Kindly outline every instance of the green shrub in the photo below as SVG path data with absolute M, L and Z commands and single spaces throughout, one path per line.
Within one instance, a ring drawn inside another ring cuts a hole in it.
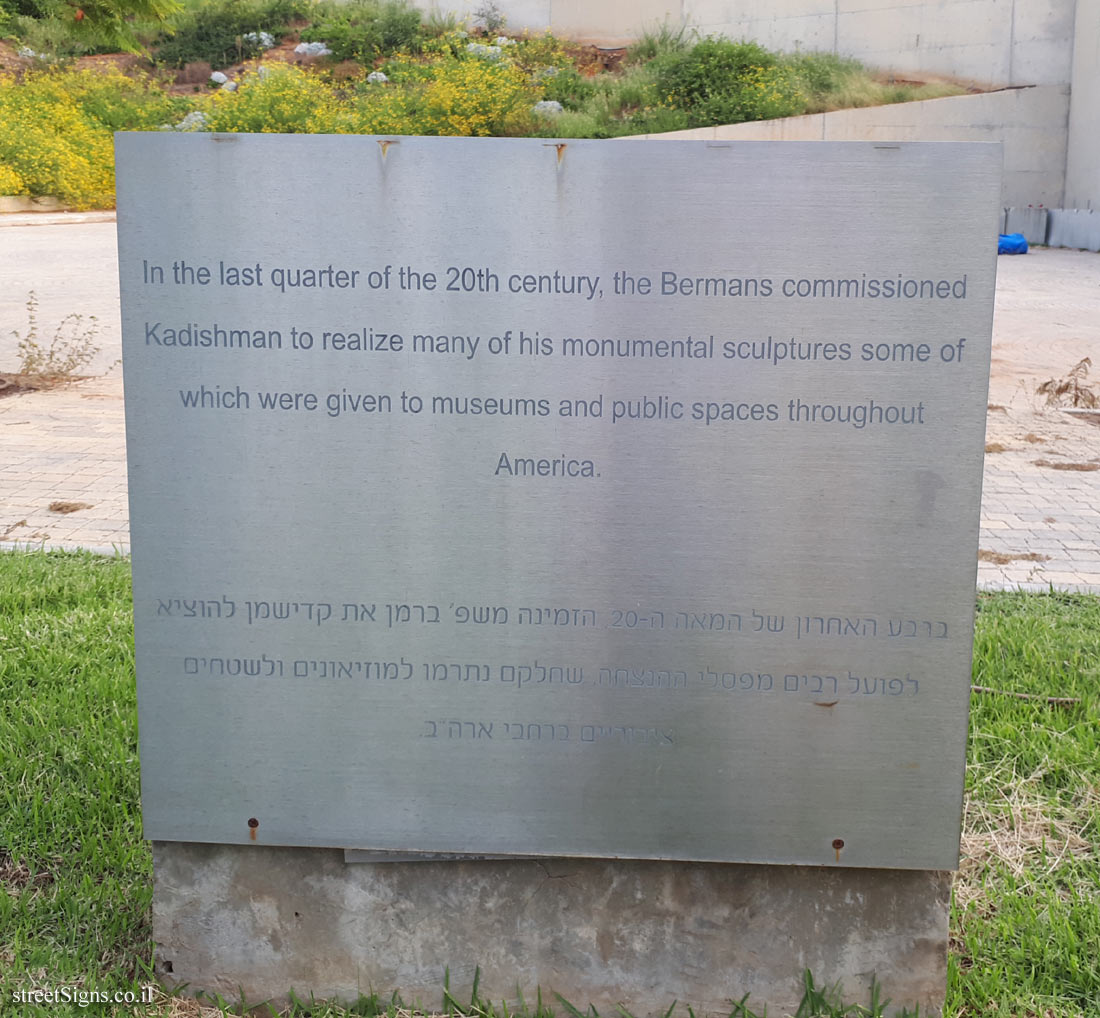
M 284 35 L 290 22 L 304 15 L 308 8 L 306 0 L 212 0 L 177 17 L 173 33 L 162 34 L 155 45 L 155 59 L 166 66 L 179 67 L 193 61 L 205 61 L 218 68 L 260 55 L 262 48 L 256 36 L 262 31 L 268 32 L 278 41 Z
M 46 0 L 0 0 L 0 20 L 6 14 L 12 18 L 19 16 L 25 16 L 33 18 L 47 17 L 50 11 L 46 4 Z
M 156 36 L 168 19 L 179 11 L 179 0 L 0 0 L 0 10 L 6 9 L 11 16 L 10 30 L 26 46 L 48 59 L 122 50 L 134 53 L 144 53 L 144 43 Z
M 788 67 L 780 64 L 778 55 L 753 42 L 709 37 L 683 53 L 670 53 L 656 59 L 657 89 L 664 102 L 689 114 L 690 126 L 703 126 L 787 116 L 803 111 L 805 100 L 794 74 Z
M 420 51 L 422 41 L 421 16 L 419 11 L 400 0 L 354 0 L 354 2 L 331 5 L 319 12 L 312 25 L 301 33 L 302 40 L 323 42 L 331 49 L 335 60 L 354 60 L 370 65 L 379 58 L 398 52 L 411 53 Z
M 548 31 L 534 35 L 526 33 L 516 38 L 515 45 L 509 46 L 507 52 L 508 57 L 524 72 L 533 75 L 553 69 L 574 68 L 574 62 L 565 43 Z
M 38 18 L 20 14 L 12 19 L 11 27 L 21 46 L 37 54 L 36 65 L 49 64 L 99 51 L 104 40 L 97 37 L 95 33 L 79 30 L 71 19 L 64 21 L 57 18 Z
M 560 68 L 555 74 L 538 78 L 544 99 L 559 101 L 567 110 L 579 111 L 596 92 L 596 86 L 592 80 L 579 74 L 574 66 Z

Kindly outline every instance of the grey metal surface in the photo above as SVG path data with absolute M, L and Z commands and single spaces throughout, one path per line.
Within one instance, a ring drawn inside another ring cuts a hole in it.
M 1048 246 L 1080 249 L 1100 252 L 1100 214 L 1090 209 L 1051 209 L 1049 215 Z
M 998 206 L 999 147 L 980 145 L 597 143 L 413 138 L 188 136 L 119 135 L 119 230 L 145 836 L 164 840 L 311 845 L 398 852 L 620 856 L 944 869 L 957 863 Z M 865 280 L 891 284 L 929 281 L 933 297 L 869 297 Z M 788 297 L 818 280 L 856 279 L 856 297 Z M 367 353 L 323 335 L 392 335 Z M 623 295 L 623 274 L 652 280 L 653 293 Z M 316 268 L 311 287 L 288 287 L 286 272 Z M 621 356 L 587 340 L 641 340 Z M 723 279 L 726 296 L 700 296 L 703 278 Z M 258 269 L 231 285 L 221 266 Z M 732 295 L 745 279 L 757 279 L 756 296 Z M 481 414 L 454 412 L 479 398 Z
M 414 852 L 396 853 L 357 849 L 344 849 L 344 862 L 349 865 L 356 864 L 402 862 L 464 862 L 499 860 L 523 858 L 511 855 L 477 855 L 453 853 L 428 853 Z
M 1013 207 L 1005 209 L 1004 225 L 1001 233 L 1019 233 L 1023 234 L 1029 245 L 1045 245 L 1047 241 L 1048 219 L 1048 208 L 1027 206 L 1023 208 L 1017 208 Z

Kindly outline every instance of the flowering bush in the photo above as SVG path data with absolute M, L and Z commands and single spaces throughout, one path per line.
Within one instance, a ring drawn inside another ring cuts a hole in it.
M 526 112 L 537 96 L 523 73 L 511 63 L 496 63 L 475 58 L 441 63 L 435 69 L 432 79 L 426 86 L 414 121 L 402 132 L 441 135 L 485 136 L 518 133 L 525 125 Z
M 0 195 L 24 195 L 28 193 L 28 189 L 21 176 L 10 166 L 0 161 Z
M 76 208 L 113 206 L 113 130 L 459 135 L 528 135 L 604 138 L 804 113 L 808 101 L 826 105 L 828 88 L 857 74 L 853 63 L 822 55 L 784 57 L 752 43 L 709 38 L 693 46 L 678 33 L 647 58 L 632 60 L 610 74 L 582 48 L 549 35 L 474 39 L 452 23 L 424 29 L 417 12 L 398 0 L 357 0 L 345 7 L 323 0 L 311 9 L 326 24 L 346 27 L 344 44 L 354 35 L 365 41 L 359 55 L 382 54 L 375 68 L 363 67 L 337 81 L 323 63 L 309 68 L 279 63 L 240 75 L 238 82 L 216 73 L 221 91 L 188 97 L 170 96 L 150 80 L 127 78 L 117 71 L 39 71 L 26 74 L 21 83 L 0 74 L 0 193 L 58 196 Z M 306 9 L 307 0 L 210 0 L 177 35 L 179 60 L 190 45 L 228 44 L 223 36 L 233 28 L 232 51 L 267 48 L 276 36 L 262 27 Z M 304 49 L 328 49 L 317 40 L 301 44 Z
M 120 129 L 152 129 L 169 117 L 179 103 L 147 82 L 128 78 L 116 71 L 99 73 L 88 70 L 27 73 L 20 82 L 9 76 L 0 76 L 0 192 L 57 196 L 76 209 L 114 206 L 113 131 Z
M 206 129 L 217 132 L 278 133 L 346 133 L 353 128 L 333 89 L 318 76 L 291 65 L 282 65 L 265 69 L 265 73 L 243 75 L 235 92 L 218 92 L 206 99 Z

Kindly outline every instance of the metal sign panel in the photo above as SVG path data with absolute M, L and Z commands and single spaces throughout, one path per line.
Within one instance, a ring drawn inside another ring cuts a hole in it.
M 1000 148 L 974 144 L 690 143 L 153 134 L 118 136 L 118 211 L 145 836 L 155 839 L 338 847 L 385 852 L 610 856 L 943 869 L 957 864 L 999 194 Z

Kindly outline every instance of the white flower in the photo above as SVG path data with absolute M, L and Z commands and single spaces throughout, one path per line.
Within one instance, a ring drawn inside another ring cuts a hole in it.
M 175 126 L 174 130 L 179 131 L 191 131 L 204 130 L 207 125 L 207 121 L 206 114 L 201 111 L 191 111 Z
M 469 43 L 465 48 L 467 52 L 473 55 L 487 60 L 494 61 L 500 60 L 503 56 L 503 52 L 499 46 L 490 46 L 478 43 Z
M 494 40 L 494 44 L 499 47 L 503 47 L 507 46 L 516 45 L 516 40 L 505 36 L 499 36 Z
M 249 32 L 244 34 L 243 41 L 258 47 L 264 50 L 272 48 L 275 44 L 273 36 L 264 30 L 259 32 Z
M 367 82 L 371 84 L 376 84 L 385 83 L 389 80 L 385 73 L 378 71 L 372 71 L 366 78 Z
M 220 71 L 215 71 L 211 73 L 209 81 L 220 85 L 226 83 L 228 79 L 227 75 Z

